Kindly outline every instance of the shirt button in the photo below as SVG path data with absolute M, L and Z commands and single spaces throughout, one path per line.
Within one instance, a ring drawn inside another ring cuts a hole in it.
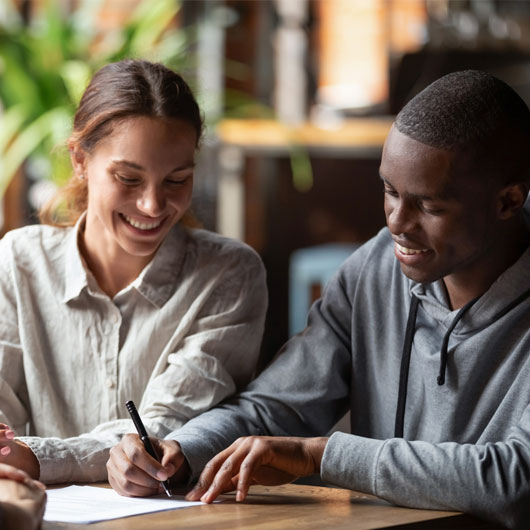
M 120 319 L 119 315 L 115 314 L 114 314 L 112 318 L 112 322 L 116 324 L 119 323 Z
M 107 378 L 107 386 L 112 389 L 113 388 L 115 387 L 115 382 L 111 377 Z

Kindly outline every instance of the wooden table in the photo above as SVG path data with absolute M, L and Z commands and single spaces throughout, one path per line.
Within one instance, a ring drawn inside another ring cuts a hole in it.
M 491 530 L 496 527 L 460 513 L 411 509 L 398 507 L 372 496 L 341 489 L 290 484 L 274 487 L 255 486 L 251 488 L 251 494 L 244 503 L 236 503 L 232 494 L 222 495 L 223 503 L 207 505 L 113 520 L 89 525 L 81 525 L 47 522 L 43 523 L 43 530 L 130 530 L 209 529 L 215 530 L 252 529 L 270 530 L 281 529 L 337 529 L 362 530 L 386 528 L 420 530 L 458 529 Z

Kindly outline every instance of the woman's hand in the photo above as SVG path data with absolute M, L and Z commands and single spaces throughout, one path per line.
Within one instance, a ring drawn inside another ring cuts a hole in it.
M 22 470 L 29 474 L 31 478 L 38 479 L 40 475 L 40 465 L 35 455 L 28 445 L 21 441 L 15 439 L 15 432 L 7 425 L 0 422 L 0 463 L 6 464 Z
M 31 479 L 29 475 L 21 470 L 5 464 L 0 464 L 0 508 L 3 526 L 1 528 L 16 530 L 23 528 L 30 530 L 38 528 L 40 524 L 44 511 L 46 498 L 45 487 L 42 483 Z
M 322 457 L 328 438 L 263 437 L 257 436 L 238 438 L 234 443 L 211 460 L 205 467 L 194 489 L 186 496 L 187 500 L 194 501 L 199 500 L 210 503 L 221 493 L 237 489 L 236 501 L 244 501 L 251 484 L 276 485 L 291 482 L 299 477 L 319 473 Z
M 180 445 L 175 441 L 150 438 L 157 454 L 161 457 L 161 463 L 150 456 L 145 449 L 142 442 L 137 434 L 126 434 L 119 443 L 111 449 L 107 464 L 108 480 L 115 491 L 124 496 L 150 496 L 163 491 L 160 482 L 170 478 L 177 483 L 185 480 L 189 474 L 189 467 L 180 449 Z
M 6 424 L 0 422 L 0 456 L 6 456 L 10 454 L 11 450 L 9 444 L 15 437 L 14 431 Z

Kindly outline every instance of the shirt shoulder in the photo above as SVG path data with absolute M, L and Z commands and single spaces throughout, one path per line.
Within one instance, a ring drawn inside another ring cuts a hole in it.
M 197 255 L 197 260 L 201 262 L 211 262 L 211 258 L 215 258 L 215 266 L 228 265 L 245 265 L 249 267 L 263 267 L 262 260 L 256 251 L 244 242 L 221 235 L 214 232 L 202 229 L 189 229 L 188 234 L 189 240 L 187 245 L 195 247 Z
M 12 230 L 5 234 L 0 243 L 0 253 L 10 252 L 12 256 L 18 260 L 44 258 L 49 259 L 53 259 L 54 252 L 60 251 L 62 254 L 62 247 L 72 229 L 39 224 L 37 225 L 30 225 Z

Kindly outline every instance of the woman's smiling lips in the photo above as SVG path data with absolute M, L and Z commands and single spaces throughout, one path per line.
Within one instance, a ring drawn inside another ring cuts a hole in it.
M 413 248 L 399 244 L 397 241 L 394 241 L 395 245 L 395 255 L 398 260 L 404 264 L 409 265 L 416 265 L 421 263 L 433 252 L 429 249 Z
M 147 222 L 143 220 L 136 219 L 128 215 L 120 213 L 119 216 L 120 218 L 128 228 L 138 234 L 146 235 L 150 235 L 158 233 L 164 223 L 166 217 L 153 221 Z

